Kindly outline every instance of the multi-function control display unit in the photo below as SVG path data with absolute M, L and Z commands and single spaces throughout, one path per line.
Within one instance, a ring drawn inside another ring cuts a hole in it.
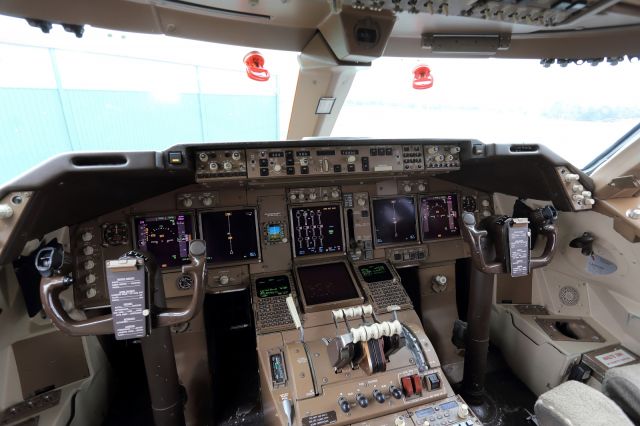
M 207 262 L 213 264 L 226 264 L 245 261 L 258 261 L 260 257 L 260 246 L 258 236 L 257 214 L 255 209 L 224 209 L 220 210 L 200 212 L 200 226 L 202 238 L 209 243 L 207 247 Z
M 372 200 L 375 241 L 375 246 L 385 246 L 397 244 L 404 244 L 418 241 L 418 235 L 416 221 L 416 211 L 415 198 L 412 196 L 400 196 L 388 198 L 375 198 Z
M 403 309 L 413 307 L 409 297 L 403 287 L 399 277 L 393 268 L 387 262 L 375 261 L 355 265 L 356 274 L 362 284 L 363 289 L 374 308 L 376 312 L 386 312 L 389 307 L 397 307 Z
M 422 236 L 422 241 L 427 241 L 451 238 L 460 236 L 458 198 L 458 194 L 445 194 L 447 195 L 425 196 L 420 198 L 420 221 Z
M 295 296 L 296 292 L 293 288 L 290 275 L 288 274 L 277 274 L 279 275 L 263 276 L 256 277 L 253 281 L 253 292 L 252 296 L 254 301 L 256 319 L 256 328 L 258 333 L 266 333 L 293 328 L 293 322 L 286 303 L 286 298 L 290 295 Z

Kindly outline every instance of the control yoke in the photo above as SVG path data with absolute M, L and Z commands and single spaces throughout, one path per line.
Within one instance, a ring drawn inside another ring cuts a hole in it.
M 60 269 L 64 255 L 61 246 L 59 250 L 44 249 L 39 252 L 36 260 L 38 269 L 42 276 L 40 288 L 40 296 L 44 311 L 56 326 L 65 333 L 74 336 L 114 334 L 112 313 L 82 320 L 73 320 L 63 308 L 59 296 L 61 292 L 74 283 L 71 276 L 62 274 Z M 190 263 L 182 267 L 182 273 L 191 277 L 193 281 L 193 293 L 189 304 L 184 308 L 163 308 L 152 306 L 151 313 L 152 326 L 157 328 L 171 326 L 189 321 L 200 312 L 204 301 L 205 288 L 206 243 L 202 240 L 192 240 L 189 246 L 189 255 Z M 156 270 L 152 263 L 147 263 L 145 266 L 149 279 L 154 280 Z
M 499 218 L 491 217 L 483 222 L 484 227 L 494 231 L 491 237 L 487 229 L 480 229 L 476 227 L 476 220 L 473 213 L 465 212 L 462 216 L 462 232 L 464 240 L 469 243 L 473 264 L 480 271 L 487 274 L 500 274 L 512 272 L 508 254 L 511 243 L 507 235 L 508 227 L 518 224 L 518 220 L 504 216 Z M 542 235 L 546 236 L 546 243 L 543 253 L 539 256 L 528 259 L 528 270 L 542 267 L 548 265 L 551 261 L 557 245 L 557 232 L 554 224 L 555 216 L 555 210 L 549 206 L 539 210 L 532 223 Z M 492 260 L 490 252 L 491 242 L 495 247 L 496 256 Z M 503 234 L 498 237 L 494 234 Z

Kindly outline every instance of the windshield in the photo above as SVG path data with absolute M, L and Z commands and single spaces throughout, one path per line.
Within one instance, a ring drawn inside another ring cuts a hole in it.
M 247 77 L 243 57 L 253 49 L 160 36 L 118 32 L 88 27 L 80 40 L 56 24 L 49 35 L 29 26 L 25 20 L 0 16 L 0 140 L 4 151 L 0 159 L 0 185 L 56 154 L 72 151 L 100 151 L 163 150 L 178 143 L 254 140 L 277 140 L 286 138 L 298 73 L 297 53 L 261 50 L 271 77 L 268 82 L 256 82 Z
M 388 138 L 472 138 L 487 143 L 513 144 L 518 143 L 545 145 L 581 169 L 616 141 L 640 121 L 640 85 L 638 81 L 640 64 L 624 61 L 615 66 L 603 63 L 597 66 L 571 64 L 564 68 L 557 65 L 545 68 L 536 60 L 478 59 L 414 59 L 382 58 L 375 61 L 370 68 L 358 72 L 331 136 L 356 136 Z M 412 89 L 413 69 L 419 64 L 428 64 L 433 78 L 433 87 L 425 90 Z

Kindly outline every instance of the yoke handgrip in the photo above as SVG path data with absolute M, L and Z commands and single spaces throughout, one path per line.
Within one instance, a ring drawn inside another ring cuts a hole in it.
M 462 217 L 462 232 L 464 240 L 469 243 L 471 251 L 471 257 L 475 267 L 484 273 L 493 274 L 507 273 L 505 262 L 497 261 L 487 261 L 486 254 L 485 245 L 489 243 L 484 240 L 489 236 L 486 230 L 480 230 L 476 228 L 476 222 L 474 214 L 466 211 Z M 550 263 L 557 247 L 557 231 L 554 223 L 545 223 L 539 227 L 540 233 L 546 236 L 546 243 L 543 252 L 540 256 L 531 258 L 529 262 L 529 269 L 533 269 L 543 267 Z
M 112 314 L 108 314 L 84 320 L 73 320 L 64 309 L 59 297 L 60 293 L 73 283 L 73 279 L 68 276 L 53 276 L 41 278 L 40 295 L 43 308 L 46 314 L 59 329 L 68 335 L 77 336 L 114 334 Z M 182 272 L 193 279 L 193 293 L 189 304 L 184 308 L 162 308 L 152 311 L 152 323 L 154 327 L 166 327 L 189 321 L 201 311 L 205 294 L 206 267 L 206 243 L 202 240 L 194 240 L 190 242 L 189 251 L 190 264 L 182 266 Z

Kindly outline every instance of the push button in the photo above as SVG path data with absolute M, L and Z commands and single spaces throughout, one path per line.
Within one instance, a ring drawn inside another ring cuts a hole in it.
M 434 373 L 427 375 L 427 378 L 429 385 L 430 390 L 433 390 L 440 389 L 441 385 L 441 382 L 437 373 Z

